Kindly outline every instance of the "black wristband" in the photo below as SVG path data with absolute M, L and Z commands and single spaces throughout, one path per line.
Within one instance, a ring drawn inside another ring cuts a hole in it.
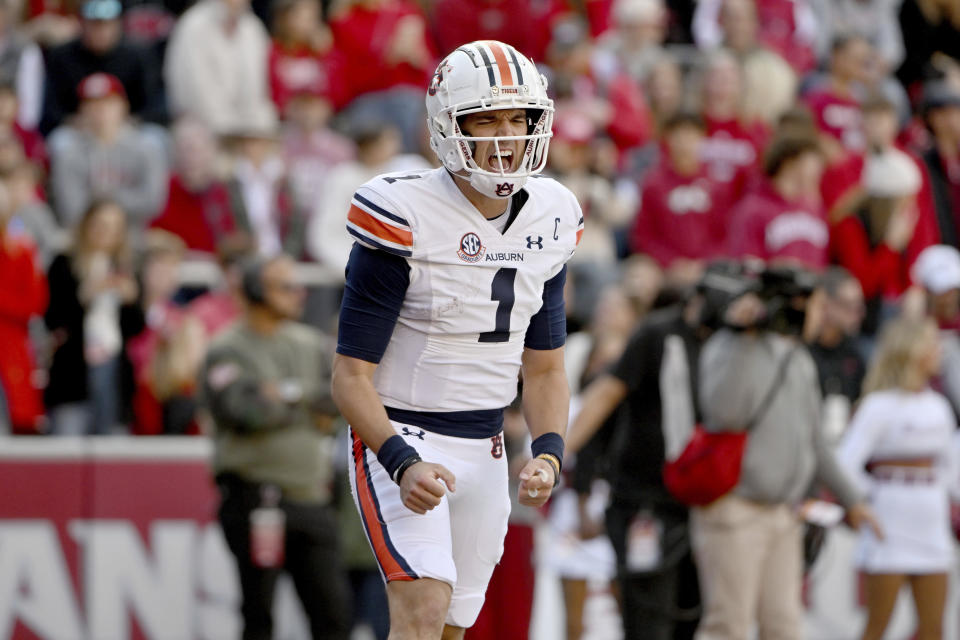
M 403 461 L 396 470 L 394 476 L 391 477 L 398 486 L 399 486 L 406 470 L 415 464 L 422 461 L 421 457 L 417 454 L 414 454 Z
M 381 446 L 377 453 L 378 460 L 387 472 L 391 479 L 395 479 L 397 471 L 402 464 L 411 457 L 418 456 L 416 449 L 407 443 L 401 435 L 394 435 L 387 439 Z
M 534 439 L 531 445 L 532 456 L 535 458 L 542 454 L 548 454 L 554 456 L 561 467 L 558 471 L 562 470 L 563 457 L 565 444 L 563 438 L 559 433 L 553 432 L 548 432 Z

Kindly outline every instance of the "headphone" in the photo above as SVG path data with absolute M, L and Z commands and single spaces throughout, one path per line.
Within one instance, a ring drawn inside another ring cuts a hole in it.
M 265 289 L 263 279 L 263 273 L 268 261 L 260 258 L 254 258 L 245 262 L 242 271 L 242 289 L 244 297 L 251 303 L 260 305 L 265 304 Z

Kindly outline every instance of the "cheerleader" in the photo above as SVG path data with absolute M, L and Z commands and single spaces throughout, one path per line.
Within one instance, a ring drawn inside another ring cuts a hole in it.
M 952 441 L 957 424 L 947 399 L 927 386 L 940 367 L 940 351 L 937 329 L 933 321 L 900 319 L 888 325 L 864 383 L 865 395 L 840 446 L 839 459 L 857 479 L 867 494 L 884 533 L 881 538 L 867 528 L 861 529 L 856 558 L 857 567 L 865 574 L 865 590 L 868 618 L 862 640 L 882 639 L 902 584 L 910 584 L 918 618 L 917 640 L 940 639 L 949 572 L 955 560 L 950 524 L 949 490 L 954 474 L 955 456 Z

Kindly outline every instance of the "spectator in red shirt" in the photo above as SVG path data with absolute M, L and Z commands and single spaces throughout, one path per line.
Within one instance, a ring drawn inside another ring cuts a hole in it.
M 916 194 L 917 222 L 913 236 L 904 253 L 907 263 L 912 265 L 916 258 L 926 247 L 939 242 L 940 238 L 937 227 L 936 214 L 930 179 L 923 161 L 900 144 L 900 122 L 896 106 L 884 97 L 875 96 L 863 102 L 864 130 L 868 152 L 874 154 L 881 154 L 889 150 L 898 150 L 904 152 L 917 168 L 922 180 L 919 192 Z
M 452 51 L 462 44 L 478 40 L 496 40 L 510 44 L 535 61 L 544 61 L 552 27 L 556 19 L 568 11 L 566 4 L 560 0 L 544 0 L 537 2 L 526 0 L 438 0 L 434 6 L 431 18 L 432 32 L 441 51 Z
M 327 97 L 334 108 L 342 108 L 344 101 L 344 80 L 341 76 L 343 61 L 333 47 L 332 33 L 321 21 L 320 6 L 317 0 L 278 0 L 272 7 L 274 17 L 268 66 L 270 93 L 281 119 L 288 119 L 288 105 L 295 96 L 306 91 L 318 93 Z
M 694 114 L 682 112 L 673 116 L 664 123 L 663 138 L 666 154 L 648 174 L 643 184 L 640 207 L 631 232 L 631 250 L 649 255 L 666 271 L 666 284 L 691 285 L 699 279 L 708 260 L 717 256 L 722 249 L 726 232 L 726 211 L 730 204 L 727 188 L 709 178 L 707 166 L 700 161 L 704 135 L 703 121 Z
M 205 352 L 203 345 L 205 337 L 202 325 L 196 320 L 187 318 L 183 309 L 174 303 L 173 298 L 179 287 L 178 273 L 185 246 L 178 237 L 163 230 L 154 229 L 146 232 L 138 277 L 141 283 L 140 305 L 145 323 L 142 331 L 127 341 L 126 351 L 133 368 L 134 387 L 132 432 L 139 435 L 182 434 L 191 430 L 196 405 L 192 400 L 192 388 Z
M 648 142 L 652 135 L 652 124 L 650 112 L 641 86 L 623 70 L 613 69 L 606 73 L 597 72 L 592 64 L 594 48 L 585 24 L 577 18 L 563 21 L 556 26 L 548 55 L 549 65 L 553 72 L 551 87 L 558 101 L 562 100 L 593 117 L 595 126 L 606 134 L 616 145 L 621 155 Z
M 747 118 L 743 112 L 742 73 L 737 61 L 730 53 L 718 52 L 711 56 L 703 83 L 701 103 L 701 114 L 706 127 L 706 138 L 701 146 L 701 159 L 708 166 L 710 177 L 719 182 L 731 185 L 733 198 L 738 199 L 758 171 L 760 158 L 768 133 L 761 121 Z
M 0 193 L 0 275 L 0 337 L 0 390 L 6 401 L 7 416 L 0 415 L 0 425 L 8 418 L 13 433 L 34 434 L 42 432 L 44 411 L 41 390 L 36 384 L 35 369 L 29 335 L 30 319 L 45 312 L 49 298 L 47 281 L 39 266 L 39 261 L 32 241 L 11 222 L 13 212 L 4 193 Z
M 861 284 L 868 308 L 863 327 L 863 334 L 874 335 L 883 319 L 891 314 L 897 299 L 910 285 L 909 265 L 906 252 L 913 239 L 919 216 L 916 199 L 922 184 L 921 174 L 914 161 L 903 152 L 891 147 L 885 150 L 867 155 L 864 171 L 864 185 L 867 197 L 855 213 L 846 217 L 834 226 L 831 232 L 831 252 L 834 260 L 855 275 Z M 884 312 L 885 305 L 892 310 L 888 313 Z
M 422 146 L 425 117 L 423 91 L 432 76 L 438 54 L 428 30 L 425 16 L 413 0 L 349 0 L 342 11 L 333 15 L 330 24 L 334 38 L 334 47 L 343 56 L 348 102 L 346 117 L 348 121 L 385 121 L 395 123 L 401 131 L 405 152 L 419 152 Z
M 872 47 L 866 39 L 859 35 L 839 36 L 832 45 L 829 74 L 823 86 L 806 94 L 803 99 L 813 114 L 816 125 L 825 138 L 824 143 L 828 158 L 834 162 L 845 153 L 862 153 L 865 143 L 863 134 L 861 105 L 857 93 L 857 88 L 869 84 L 871 62 L 873 58 Z
M 728 251 L 731 257 L 740 258 L 751 257 L 774 263 L 783 262 L 817 270 L 822 269 L 828 265 L 829 232 L 827 221 L 818 197 L 820 181 L 824 167 L 824 160 L 817 140 L 811 136 L 788 134 L 775 139 L 769 146 L 765 155 L 763 170 L 768 179 L 752 193 L 747 195 L 731 213 L 729 228 Z
M 241 293 L 242 261 L 251 257 L 252 244 L 241 234 L 235 234 L 220 244 L 217 260 L 223 269 L 224 285 L 196 298 L 185 308 L 174 303 L 174 296 L 179 287 L 178 273 L 185 245 L 176 237 L 162 230 L 152 230 L 147 233 L 140 272 L 143 289 L 141 304 L 146 324 L 140 333 L 128 341 L 127 351 L 134 373 L 133 421 L 132 432 L 138 435 L 181 434 L 194 434 L 199 432 L 196 414 L 195 380 L 210 340 L 239 317 L 243 309 Z
M 835 221 L 846 215 L 855 207 L 860 195 L 860 176 L 862 172 L 865 143 L 860 95 L 871 80 L 871 65 L 874 58 L 872 47 L 866 39 L 858 35 L 838 36 L 832 45 L 829 72 L 822 85 L 805 95 L 803 101 L 810 110 L 815 125 L 820 135 L 820 141 L 827 162 L 821 187 L 821 195 L 830 220 Z
M 225 183 L 219 176 L 217 167 L 219 150 L 217 142 L 210 130 L 198 120 L 184 118 L 177 122 L 172 130 L 174 170 L 170 180 L 167 201 L 159 216 L 150 223 L 151 227 L 168 231 L 180 237 L 189 250 L 214 254 L 219 240 L 234 231 L 235 225 L 230 196 Z

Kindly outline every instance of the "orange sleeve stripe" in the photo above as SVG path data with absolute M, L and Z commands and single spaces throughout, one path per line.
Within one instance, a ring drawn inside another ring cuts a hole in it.
M 383 222 L 355 205 L 352 205 L 348 214 L 348 220 L 372 235 L 382 240 L 412 248 L 413 244 L 413 239 L 412 232 L 389 225 Z
M 486 43 L 493 55 L 501 77 L 501 85 L 514 85 L 515 81 L 504 51 L 500 44 L 494 41 L 487 41 Z
M 579 245 L 583 233 L 583 229 L 582 228 L 577 230 L 576 235 L 576 245 Z
M 355 464 L 357 497 L 361 508 L 361 515 L 367 530 L 376 558 L 388 580 L 412 580 L 415 578 L 402 568 L 391 552 L 384 534 L 373 496 L 368 483 L 368 478 L 364 461 L 364 453 L 365 445 L 354 432 L 353 437 L 353 452 Z

